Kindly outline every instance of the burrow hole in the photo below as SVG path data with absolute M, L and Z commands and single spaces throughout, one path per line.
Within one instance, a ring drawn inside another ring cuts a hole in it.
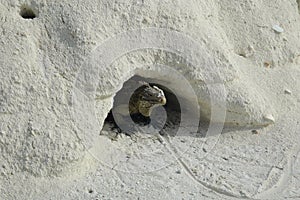
M 38 12 L 34 11 L 34 9 L 27 5 L 23 5 L 22 7 L 21 5 L 20 12 L 20 16 L 25 19 L 33 19 L 37 17 L 37 13 Z
M 131 92 L 128 92 L 128 84 L 130 88 L 131 83 L 139 83 L 140 81 L 149 83 L 152 86 L 156 86 L 163 90 L 165 96 L 168 102 L 162 107 L 166 110 L 167 118 L 162 128 L 159 133 L 163 135 L 167 133 L 167 134 L 171 135 L 175 135 L 179 127 L 181 118 L 181 111 L 180 104 L 175 94 L 169 89 L 161 84 L 157 84 L 157 81 L 141 77 L 142 76 L 135 75 L 130 79 L 123 84 L 123 88 L 118 92 L 114 98 L 120 98 L 120 95 L 126 95 Z M 107 116 L 104 123 L 103 130 L 108 131 L 112 131 L 116 133 L 120 133 L 129 134 L 121 130 L 118 126 L 115 121 L 111 110 Z M 136 115 L 132 115 L 130 116 L 133 122 L 139 126 L 147 126 L 150 122 L 150 118 L 142 116 L 140 113 Z M 115 104 L 112 106 L 116 106 Z M 155 109 L 153 112 L 154 113 Z
M 89 189 L 88 192 L 88 193 L 92 194 L 94 192 L 93 189 Z

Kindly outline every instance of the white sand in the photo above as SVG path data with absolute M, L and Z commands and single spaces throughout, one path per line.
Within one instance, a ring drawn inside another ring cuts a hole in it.
M 49 2 L 43 1 L 0 0 L 0 64 L 0 199 L 238 199 L 242 198 L 257 199 L 300 199 L 300 144 L 300 79 L 300 28 L 299 1 L 294 0 L 280 1 L 210 1 L 204 2 L 188 0 L 164 1 L 96 1 L 79 2 L 74 0 Z M 122 87 L 123 83 L 135 75 L 149 78 L 174 91 L 182 101 L 181 107 L 189 116 L 181 121 L 184 131 L 184 135 L 178 134 L 174 137 L 138 134 L 131 137 L 120 134 L 115 142 L 109 138 L 114 131 L 101 131 L 106 117 L 113 105 L 114 96 Z M 198 121 L 196 105 L 200 105 L 201 115 L 205 117 L 213 116 L 211 122 L 216 129 L 208 137 L 196 137 L 191 133 Z M 222 134 L 216 128 L 221 128 L 225 124 Z M 251 131 L 257 130 L 257 135 Z

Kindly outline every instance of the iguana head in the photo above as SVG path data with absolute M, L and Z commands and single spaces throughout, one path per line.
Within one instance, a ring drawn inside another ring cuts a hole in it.
M 142 90 L 140 90 L 139 97 L 139 106 L 138 104 L 139 111 L 141 114 L 147 117 L 149 117 L 150 116 L 153 109 L 154 108 L 161 105 L 165 105 L 167 100 L 163 91 L 163 90 L 156 86 L 150 86 L 149 84 L 145 84 Z

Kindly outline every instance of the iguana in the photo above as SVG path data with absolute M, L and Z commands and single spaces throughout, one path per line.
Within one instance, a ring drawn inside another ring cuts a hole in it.
M 130 115 L 137 114 L 141 114 L 145 117 L 150 117 L 153 109 L 156 107 L 161 106 L 166 104 L 166 98 L 164 94 L 163 90 L 156 86 L 152 86 L 148 83 L 144 82 L 142 86 L 135 90 L 129 101 L 129 111 Z
M 152 112 L 155 107 L 162 106 L 166 104 L 167 100 L 165 95 L 162 89 L 157 86 L 144 82 L 138 81 L 140 82 L 132 82 L 129 84 L 124 86 L 122 90 L 118 93 L 116 97 L 119 102 L 114 105 L 113 112 L 108 115 L 109 119 L 113 119 L 113 122 L 117 127 L 118 132 L 122 132 L 128 134 L 135 130 L 134 123 L 139 124 L 136 128 L 141 125 L 147 125 L 151 121 L 150 118 Z M 134 84 L 140 84 L 141 86 L 132 93 L 131 91 Z M 122 101 L 125 100 L 124 95 L 131 95 L 129 98 L 129 104 Z

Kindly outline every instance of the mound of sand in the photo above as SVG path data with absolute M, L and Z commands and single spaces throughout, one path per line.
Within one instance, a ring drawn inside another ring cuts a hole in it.
M 299 133 L 300 73 L 300 28 L 299 1 L 293 0 L 272 2 L 257 0 L 241 2 L 215 1 L 204 2 L 179 0 L 173 1 L 96 1 L 80 2 L 71 0 L 57 2 L 13 0 L 9 2 L 0 0 L 1 67 L 0 82 L 0 199 L 51 199 L 111 199 L 139 197 L 143 199 L 156 198 L 212 199 L 237 197 L 268 198 L 291 197 L 300 196 L 297 186 L 299 173 Z M 189 117 L 181 118 L 181 123 L 188 121 L 197 132 L 199 114 L 212 125 L 208 137 L 190 136 L 191 130 L 181 129 L 186 133 L 171 137 L 159 135 L 148 137 L 143 134 L 136 134 L 135 138 L 121 134 L 115 142 L 100 134 L 108 113 L 113 107 L 116 95 L 127 81 L 137 76 L 161 85 L 173 92 L 182 101 L 180 107 Z

